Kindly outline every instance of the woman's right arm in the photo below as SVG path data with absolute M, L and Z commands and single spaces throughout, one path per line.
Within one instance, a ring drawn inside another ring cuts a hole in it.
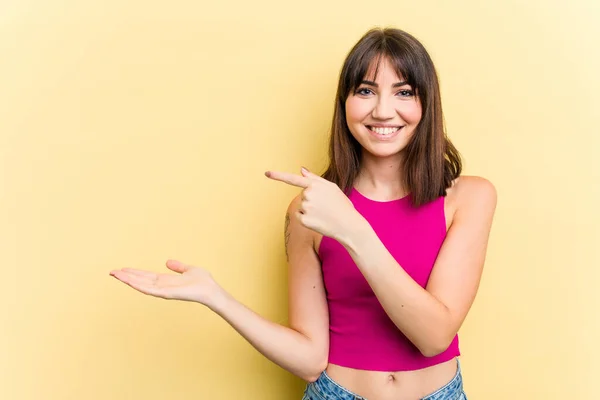
M 165 274 L 129 268 L 110 271 L 111 275 L 142 293 L 162 298 L 197 302 L 207 306 L 223 318 L 260 352 L 269 359 L 283 368 L 309 382 L 316 380 L 327 365 L 329 345 L 329 318 L 319 259 L 314 249 L 313 242 L 314 232 L 304 227 L 296 217 L 296 212 L 301 202 L 300 195 L 291 202 L 286 214 L 285 239 L 289 268 L 289 327 L 279 325 L 264 318 L 246 307 L 235 299 L 216 283 L 209 272 L 202 268 L 188 265 L 175 260 L 168 260 L 166 266 L 179 274 Z
M 290 204 L 286 213 L 285 230 L 286 253 L 288 257 L 289 327 L 283 326 L 267 320 L 243 305 L 223 290 L 219 290 L 208 306 L 225 320 L 253 346 L 267 358 L 290 372 L 309 382 L 315 381 L 327 366 L 329 345 L 329 318 L 325 292 L 322 278 L 320 262 L 313 245 L 314 232 L 304 227 L 295 216 L 301 200 L 299 195 Z
M 300 203 L 299 195 L 290 204 L 286 213 L 285 230 L 286 253 L 288 257 L 289 327 L 283 326 L 267 320 L 246 307 L 223 290 L 219 291 L 215 298 L 208 306 L 225 320 L 253 346 L 266 357 L 283 368 L 309 382 L 316 380 L 327 365 L 329 344 L 328 311 L 319 260 L 313 246 L 313 232 L 303 226 L 294 214 Z

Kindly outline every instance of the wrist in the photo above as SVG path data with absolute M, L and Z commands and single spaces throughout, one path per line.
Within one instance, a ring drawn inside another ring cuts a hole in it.
M 368 239 L 370 234 L 374 233 L 373 229 L 367 220 L 363 216 L 359 214 L 357 218 L 351 223 L 348 229 L 337 239 L 347 250 L 356 252 L 361 243 L 364 243 L 366 239 Z
M 217 284 L 215 284 L 215 287 L 211 296 L 209 300 L 205 302 L 205 305 L 214 312 L 221 315 L 227 307 L 227 305 L 231 299 L 231 297 L 228 292 L 227 292 L 221 287 Z

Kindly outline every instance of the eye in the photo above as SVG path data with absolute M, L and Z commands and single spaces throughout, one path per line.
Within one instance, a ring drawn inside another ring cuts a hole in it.
M 355 93 L 357 94 L 364 95 L 368 95 L 373 93 L 370 89 L 366 88 L 362 87 L 364 88 L 361 88 L 357 89 Z
M 410 97 L 414 96 L 414 91 L 412 90 L 407 89 L 403 89 L 398 92 L 401 96 L 402 97 Z

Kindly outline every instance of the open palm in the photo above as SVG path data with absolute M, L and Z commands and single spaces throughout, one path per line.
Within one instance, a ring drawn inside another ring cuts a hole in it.
M 166 262 L 166 267 L 178 274 L 171 274 L 159 273 L 130 268 L 126 268 L 111 271 L 110 275 L 123 282 L 142 293 L 160 298 L 181 300 L 194 301 L 206 304 L 214 294 L 218 286 L 209 272 L 202 268 L 190 266 L 175 260 L 170 260 Z

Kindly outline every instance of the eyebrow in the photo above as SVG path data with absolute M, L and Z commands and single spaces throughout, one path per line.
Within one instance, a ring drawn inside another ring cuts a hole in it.
M 360 84 L 364 84 L 375 87 L 378 87 L 378 84 L 372 81 L 363 80 Z M 409 84 L 405 81 L 402 81 L 400 82 L 395 83 L 391 86 L 394 88 L 403 86 Z

